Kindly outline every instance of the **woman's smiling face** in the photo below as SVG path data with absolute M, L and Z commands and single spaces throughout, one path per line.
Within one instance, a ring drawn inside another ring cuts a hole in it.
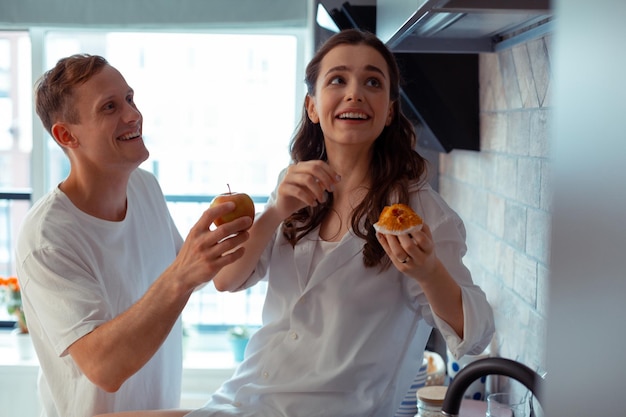
M 363 44 L 355 45 L 342 44 L 329 51 L 322 59 L 318 78 L 315 87 L 315 95 L 306 97 L 307 112 L 312 122 L 319 123 L 324 134 L 325 140 L 348 145 L 364 144 L 371 145 L 381 133 L 385 126 L 391 122 L 393 115 L 392 101 L 390 99 L 390 89 L 388 67 L 382 55 L 372 47 Z

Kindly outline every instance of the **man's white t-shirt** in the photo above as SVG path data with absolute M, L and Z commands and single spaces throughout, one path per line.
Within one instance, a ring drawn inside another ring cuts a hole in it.
M 145 294 L 146 290 L 174 259 L 183 241 L 170 215 L 161 190 L 155 178 L 148 172 L 138 169 L 130 177 L 127 193 L 127 213 L 124 221 L 112 222 L 96 218 L 80 211 L 58 187 L 35 204 L 24 221 L 17 245 L 17 269 L 28 325 L 41 367 L 39 389 L 45 413 L 48 417 L 85 417 L 100 413 L 145 409 L 174 408 L 179 406 L 182 374 L 182 330 L 180 318 L 161 347 L 145 366 L 125 382 L 116 393 L 107 393 L 88 380 L 67 352 L 68 347 L 78 339 L 126 310 Z

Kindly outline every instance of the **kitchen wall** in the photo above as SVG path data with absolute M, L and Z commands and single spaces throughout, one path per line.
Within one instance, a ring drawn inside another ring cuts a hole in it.
M 465 222 L 468 236 L 468 253 L 465 259 L 476 281 L 485 291 L 493 307 L 496 321 L 496 335 L 491 347 L 492 353 L 517 360 L 540 372 L 545 371 L 545 344 L 546 316 L 549 264 L 551 197 L 549 146 L 549 124 L 551 112 L 551 35 L 496 53 L 480 55 L 480 105 L 481 137 L 480 152 L 455 150 L 440 156 L 440 193 L 461 216 Z

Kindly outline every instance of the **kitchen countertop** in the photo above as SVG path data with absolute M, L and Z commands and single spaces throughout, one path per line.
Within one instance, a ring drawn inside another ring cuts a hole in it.
M 32 343 L 29 336 L 19 337 L 10 330 L 6 329 L 0 329 L 0 405 L 0 416 L 6 416 L 36 417 L 40 415 L 41 410 L 37 397 L 32 395 L 37 391 L 37 382 L 39 371 L 39 362 L 32 348 Z M 191 409 L 200 407 L 206 403 L 211 392 L 215 391 L 221 384 L 231 376 L 236 365 L 232 352 L 219 343 L 220 335 L 209 337 L 194 335 L 189 341 L 184 360 L 181 399 L 181 407 Z M 20 347 L 17 342 L 24 338 L 24 344 Z
M 0 367 L 6 371 L 10 369 L 12 374 L 19 373 L 31 374 L 34 378 L 39 369 L 39 363 L 32 347 L 32 343 L 27 335 L 20 337 L 26 341 L 19 349 L 16 341 L 17 335 L 8 330 L 0 330 Z M 184 361 L 184 373 L 190 378 L 198 377 L 208 371 L 223 379 L 227 379 L 232 373 L 236 365 L 231 352 L 226 350 L 188 349 Z M 466 399 L 462 401 L 459 417 L 484 417 L 486 413 L 486 402 Z M 206 399 L 202 398 L 201 403 Z

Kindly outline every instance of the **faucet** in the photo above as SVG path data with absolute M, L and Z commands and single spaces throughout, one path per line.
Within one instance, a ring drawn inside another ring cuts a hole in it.
M 458 417 L 462 399 L 466 390 L 472 382 L 481 377 L 494 374 L 506 376 L 514 379 L 518 381 L 528 388 L 539 401 L 542 395 L 542 385 L 543 379 L 535 372 L 523 364 L 506 358 L 496 357 L 477 360 L 469 364 L 458 372 L 450 384 L 447 391 L 442 407 L 442 412 L 444 416 Z

